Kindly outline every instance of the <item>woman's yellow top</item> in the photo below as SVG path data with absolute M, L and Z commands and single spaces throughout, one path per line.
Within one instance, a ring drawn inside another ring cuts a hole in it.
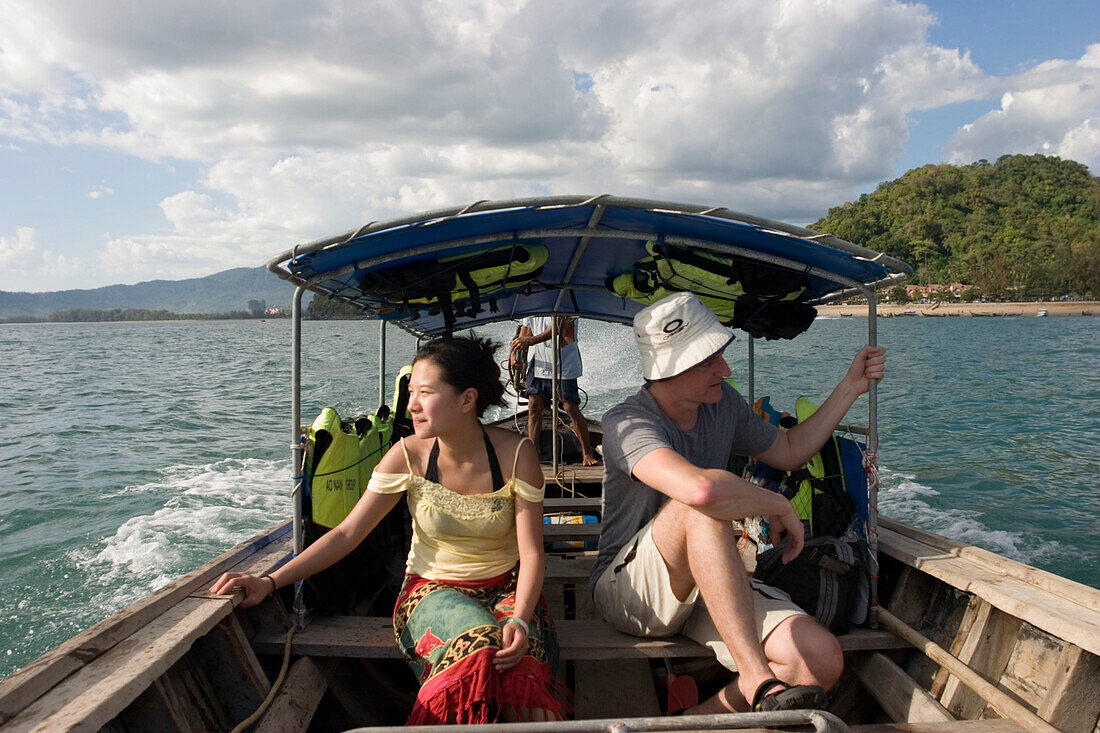
M 413 536 L 405 572 L 430 579 L 479 580 L 491 578 L 510 571 L 518 562 L 519 554 L 515 522 L 515 495 L 529 502 L 543 502 L 544 488 L 532 486 L 514 475 L 523 438 L 517 447 L 511 476 L 500 489 L 488 493 L 462 494 L 414 474 L 403 438 L 401 443 L 409 470 L 407 474 L 373 473 L 366 489 L 379 494 L 406 492 L 413 526 Z

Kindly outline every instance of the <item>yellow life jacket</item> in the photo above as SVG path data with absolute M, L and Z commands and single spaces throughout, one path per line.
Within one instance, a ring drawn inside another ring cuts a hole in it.
M 799 515 L 800 519 L 810 522 L 811 536 L 814 530 L 813 525 L 813 514 L 812 510 L 815 491 L 809 477 L 799 482 L 798 490 L 791 501 Z M 799 424 L 816 412 L 819 407 L 805 396 L 799 396 L 796 401 L 796 416 Z M 821 479 L 825 475 L 823 459 L 819 451 L 804 465 L 804 469 L 809 473 L 812 478 Z
M 375 414 L 357 421 L 357 435 L 343 432 L 339 414 L 332 408 L 325 407 L 308 430 L 310 460 L 306 462 L 312 469 L 308 472 L 311 497 L 312 521 L 324 527 L 333 528 L 343 520 L 359 500 L 375 467 L 389 447 L 393 424 L 392 415 L 382 419 Z
M 632 271 L 607 278 L 604 285 L 616 295 L 648 305 L 676 292 L 693 292 L 723 323 L 740 328 L 754 336 L 769 338 L 792 338 L 808 328 L 817 312 L 797 299 L 810 288 L 805 274 L 765 263 L 749 262 L 735 256 L 648 241 L 646 245 L 648 256 L 634 262 Z
M 538 276 L 549 257 L 549 251 L 545 245 L 519 242 L 439 259 L 415 262 L 365 273 L 358 287 L 367 295 L 380 300 L 384 306 L 401 315 L 425 306 L 431 315 L 443 313 L 448 332 L 452 329 L 456 315 L 473 316 L 483 311 L 482 303 L 486 300 L 491 312 L 498 312 L 495 297 L 524 289 Z

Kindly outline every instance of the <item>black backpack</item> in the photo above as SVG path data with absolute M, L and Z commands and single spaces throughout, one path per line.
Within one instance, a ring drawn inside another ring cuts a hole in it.
M 788 564 L 783 564 L 781 557 L 786 545 L 786 540 L 758 556 L 753 578 L 784 591 L 790 595 L 793 602 L 836 634 L 846 633 L 852 626 L 866 623 L 870 607 L 870 590 L 869 577 L 862 563 L 861 550 L 854 545 L 829 536 L 807 539 L 801 553 Z

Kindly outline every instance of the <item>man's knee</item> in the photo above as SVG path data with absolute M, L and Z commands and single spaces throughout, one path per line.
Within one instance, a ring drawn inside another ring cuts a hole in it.
M 765 645 L 765 651 L 769 659 L 788 669 L 792 679 L 784 681 L 802 684 L 816 684 L 827 689 L 834 685 L 843 671 L 843 652 L 836 637 L 812 617 L 805 615 L 795 615 L 784 621 L 769 636 Z

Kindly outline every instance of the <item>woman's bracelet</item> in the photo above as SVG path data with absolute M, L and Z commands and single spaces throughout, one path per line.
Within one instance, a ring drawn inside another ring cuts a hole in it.
M 525 635 L 530 636 L 530 629 L 527 621 L 523 619 L 516 616 L 511 616 L 505 623 L 514 623 L 520 626 L 524 630 Z
M 272 587 L 272 594 L 276 593 L 278 589 L 276 582 L 272 576 L 268 575 L 264 575 L 260 577 L 271 581 Z

